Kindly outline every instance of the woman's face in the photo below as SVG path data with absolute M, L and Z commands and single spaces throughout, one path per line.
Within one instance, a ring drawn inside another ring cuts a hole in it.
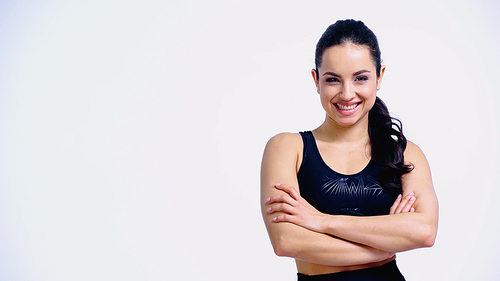
M 368 48 L 362 45 L 357 45 L 350 43 L 345 44 L 333 46 L 326 49 L 323 54 L 322 63 L 318 70 L 318 78 L 316 78 L 316 72 L 314 69 L 312 72 L 321 101 L 322 105 L 326 112 L 327 118 L 342 127 L 350 127 L 365 121 L 368 125 L 368 113 L 375 101 L 376 93 L 380 88 L 382 78 L 385 70 L 383 65 L 378 78 L 376 74 L 376 68 L 373 62 Z

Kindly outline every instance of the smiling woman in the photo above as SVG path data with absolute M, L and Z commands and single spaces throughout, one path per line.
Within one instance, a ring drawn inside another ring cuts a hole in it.
M 350 43 L 331 47 L 326 49 L 323 54 L 321 73 L 316 70 L 312 70 L 312 74 L 323 106 L 327 114 L 329 121 L 335 122 L 341 126 L 350 126 L 366 118 L 369 111 L 375 102 L 376 92 L 380 87 L 385 67 L 381 67 L 381 73 L 377 76 L 375 67 L 372 62 L 371 56 L 367 47 Z
M 293 257 L 296 261 L 299 280 L 405 280 L 395 263 L 395 253 L 433 245 L 437 231 L 438 205 L 431 178 L 429 166 L 423 153 L 416 145 L 405 140 L 399 120 L 391 118 L 385 105 L 376 95 L 381 86 L 385 68 L 382 64 L 376 35 L 360 21 L 347 20 L 336 22 L 327 29 L 316 46 L 316 68 L 311 71 L 321 102 L 326 114 L 324 122 L 315 130 L 298 133 L 285 133 L 277 135 L 268 142 L 263 157 L 261 175 L 261 203 L 263 216 L 275 253 L 280 256 Z

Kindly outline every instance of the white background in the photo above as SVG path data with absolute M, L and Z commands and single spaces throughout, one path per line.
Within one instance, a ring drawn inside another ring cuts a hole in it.
M 259 211 L 259 174 L 261 157 L 267 139 L 282 131 L 296 132 L 313 129 L 323 121 L 323 113 L 309 72 L 314 65 L 314 45 L 329 24 L 344 18 L 361 19 L 378 35 L 387 71 L 379 94 L 394 115 L 402 119 L 407 137 L 423 148 L 431 165 L 435 187 L 440 201 L 440 225 L 435 247 L 398 254 L 398 264 L 408 280 L 499 280 L 500 244 L 500 224 L 499 143 L 500 1 L 415 1 L 407 5 L 400 1 L 312 1 L 302 4 L 292 1 L 216 1 L 0 1 L 0 280 L 296 280 L 293 259 L 274 257 Z

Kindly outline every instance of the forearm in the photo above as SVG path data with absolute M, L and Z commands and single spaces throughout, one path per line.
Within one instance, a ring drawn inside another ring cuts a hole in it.
M 400 214 L 380 216 L 365 217 L 343 216 L 327 216 L 325 224 L 326 228 L 324 232 L 353 242 L 390 252 L 401 252 L 417 248 L 428 247 L 433 245 L 436 233 L 437 222 L 420 213 L 400 213 Z
M 413 206 L 414 212 L 405 212 L 383 216 L 365 217 L 334 216 L 328 217 L 326 225 L 327 229 L 325 232 L 342 238 L 351 241 L 359 243 L 387 251 L 394 252 L 404 251 L 416 248 L 429 247 L 433 245 L 436 236 L 438 224 L 438 201 L 434 190 L 429 166 L 422 151 L 414 144 L 408 141 L 408 146 L 404 153 L 405 162 L 412 163 L 414 168 L 411 172 L 402 176 L 402 182 L 403 192 L 407 196 L 414 194 L 416 200 Z
M 344 240 L 310 230 L 296 224 L 286 222 L 276 223 L 273 219 L 276 215 L 285 213 L 278 211 L 273 214 L 269 212 L 269 208 L 276 205 L 269 198 L 279 198 L 290 195 L 275 187 L 277 183 L 287 183 L 291 186 L 298 188 L 297 176 L 299 157 L 302 153 L 302 138 L 297 134 L 281 134 L 272 138 L 266 146 L 261 167 L 261 197 L 262 215 L 276 255 L 291 257 L 301 261 L 315 264 L 331 266 L 340 266 L 365 264 L 384 260 L 390 258 L 392 254 Z
M 271 207 L 266 211 L 273 216 L 273 222 L 279 224 L 285 222 L 293 223 L 315 232 L 328 234 L 346 240 L 388 252 L 399 252 L 417 248 L 432 246 L 437 230 L 437 200 L 431 196 L 425 196 L 422 203 L 415 202 L 415 197 L 411 191 L 402 201 L 399 196 L 388 215 L 364 217 L 353 216 L 331 215 L 319 212 L 303 199 L 295 188 L 285 185 L 277 184 L 276 188 L 285 192 L 287 196 L 277 196 L 267 199 Z
M 376 262 L 390 258 L 393 254 L 338 238 L 330 236 L 326 234 L 315 232 L 290 223 L 276 224 L 271 223 L 269 227 L 274 228 L 269 232 L 275 253 L 279 256 L 291 257 L 305 262 L 330 266 L 349 266 Z

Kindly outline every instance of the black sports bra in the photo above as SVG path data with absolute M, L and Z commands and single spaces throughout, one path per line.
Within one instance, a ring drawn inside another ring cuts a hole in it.
M 311 131 L 300 132 L 304 143 L 303 158 L 297 177 L 301 196 L 303 197 L 320 212 L 335 215 L 346 215 L 365 216 L 382 215 L 389 214 L 389 211 L 397 196 L 397 194 L 388 193 L 379 183 L 377 179 L 378 170 L 375 164 L 371 160 L 363 170 L 353 175 L 346 175 L 338 173 L 329 167 L 323 160 L 320 154 L 315 140 Z

